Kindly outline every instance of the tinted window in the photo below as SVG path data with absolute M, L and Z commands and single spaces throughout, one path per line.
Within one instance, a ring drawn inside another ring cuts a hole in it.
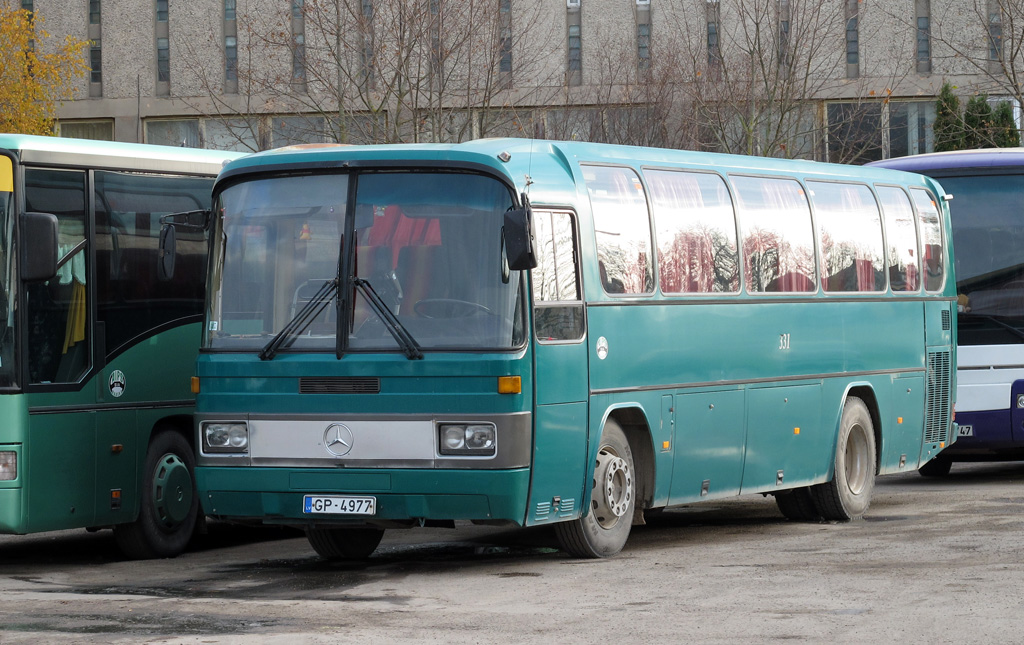
M 85 205 L 85 175 L 81 172 L 29 169 L 25 173 L 26 210 L 57 215 L 59 226 L 58 276 L 48 281 L 30 284 L 26 290 L 28 302 L 29 378 L 31 383 L 66 383 L 78 381 L 92 364 L 89 337 L 87 286 L 88 276 L 87 219 Z
M 911 195 L 918 212 L 925 276 L 925 288 L 928 292 L 941 290 L 944 280 L 944 267 L 945 261 L 942 243 L 941 221 L 937 204 L 930 192 L 922 189 L 911 189 Z
M 739 276 L 735 218 L 732 203 L 726 184 L 722 178 L 714 174 L 667 171 L 645 171 L 645 177 L 649 187 L 655 220 L 658 245 L 658 265 L 661 288 L 664 293 L 736 292 L 739 287 Z
M 887 242 L 886 247 L 886 261 L 888 268 L 891 289 L 895 292 L 904 292 L 917 291 L 920 287 L 919 255 L 914 212 L 908 196 L 903 190 L 893 187 L 878 187 L 877 192 L 884 216 Z
M 880 214 L 873 193 L 866 185 L 817 182 L 808 182 L 807 186 L 815 209 L 821 253 L 823 286 L 826 291 L 882 291 L 886 288 L 883 267 L 883 246 Z
M 803 188 L 796 180 L 752 177 L 732 177 L 732 182 L 737 194 L 744 256 L 744 274 L 748 290 L 754 292 L 807 292 L 816 290 L 815 264 L 809 206 Z
M 530 272 L 533 285 L 536 336 L 540 340 L 575 340 L 583 337 L 583 308 L 579 286 L 575 240 L 572 218 L 570 213 L 534 211 L 534 231 L 538 266 Z
M 603 286 L 607 293 L 618 294 L 648 293 L 653 291 L 653 272 L 651 258 L 651 241 L 649 218 L 644 190 L 637 173 L 627 168 L 584 166 L 583 171 L 591 201 L 597 242 L 599 267 Z
M 158 240 L 161 227 L 160 216 L 171 213 L 209 208 L 212 179 L 176 177 L 133 173 L 95 172 L 97 244 L 96 254 L 97 274 L 98 319 L 105 322 L 106 349 L 109 354 L 125 343 L 163 325 L 202 314 L 206 263 L 205 234 L 180 227 L 176 229 L 176 255 L 174 275 L 170 281 L 160 282 L 157 277 Z

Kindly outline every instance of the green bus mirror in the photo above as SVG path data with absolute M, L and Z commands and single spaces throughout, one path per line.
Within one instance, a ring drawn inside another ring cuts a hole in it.
M 20 273 L 21 280 L 25 282 L 46 281 L 56 276 L 58 259 L 58 221 L 55 215 L 47 213 L 27 212 L 21 216 Z

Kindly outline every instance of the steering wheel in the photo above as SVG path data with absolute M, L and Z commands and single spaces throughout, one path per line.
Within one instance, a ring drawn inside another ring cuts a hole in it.
M 475 313 L 496 314 L 487 307 L 478 303 L 464 300 L 444 298 L 431 298 L 418 301 L 413 308 L 416 314 L 422 317 L 431 319 L 445 317 L 450 318 L 471 316 Z M 439 315 L 446 312 L 451 315 Z

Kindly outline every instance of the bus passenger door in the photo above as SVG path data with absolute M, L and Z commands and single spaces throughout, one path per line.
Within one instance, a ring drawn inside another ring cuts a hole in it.
M 29 283 L 24 286 L 26 333 L 26 365 L 31 437 L 27 457 L 29 529 L 36 531 L 91 525 L 94 521 L 94 502 L 96 446 L 95 413 L 96 393 L 85 381 L 92 365 L 92 346 L 91 303 L 88 294 L 90 279 L 90 259 L 85 172 L 28 167 L 25 172 L 25 211 L 54 214 L 58 221 L 58 274 L 50 280 Z
M 533 300 L 532 322 L 535 376 L 534 441 L 531 493 L 526 524 L 534 524 L 577 517 L 583 496 L 587 454 L 587 399 L 589 394 L 585 316 L 579 277 L 576 228 L 571 214 L 567 212 L 534 211 L 534 226 L 538 266 L 530 272 Z

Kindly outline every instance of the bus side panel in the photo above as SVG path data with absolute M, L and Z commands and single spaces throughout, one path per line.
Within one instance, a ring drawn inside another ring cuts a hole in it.
M 807 384 L 750 388 L 747 393 L 747 439 L 741 492 L 745 494 L 814 483 L 821 480 L 827 471 L 829 447 L 834 445 L 835 425 L 822 421 L 822 385 L 818 384 Z
M 925 384 L 924 377 L 915 375 L 893 378 L 892 393 L 893 404 L 889 414 L 882 417 L 883 447 L 880 474 L 885 474 L 917 469 L 921 457 L 925 401 Z M 901 469 L 900 462 L 905 457 L 905 464 Z
M 96 432 L 97 442 L 95 449 L 96 459 L 96 525 L 105 525 L 129 522 L 136 518 L 139 495 L 137 490 L 138 474 L 138 453 L 145 454 L 146 437 L 136 432 L 138 412 L 134 410 L 104 410 L 99 413 Z
M 95 449 L 96 443 L 95 412 L 79 411 L 59 414 L 35 414 L 31 416 L 30 449 L 26 451 L 26 465 L 24 473 L 29 511 L 27 527 L 28 533 L 94 525 L 96 472 Z
M 578 403 L 536 406 L 533 463 L 527 523 L 529 525 L 579 517 L 582 504 L 587 465 L 587 403 Z
M 0 425 L 0 451 L 10 451 L 15 453 L 18 472 L 16 479 L 0 482 L 0 533 L 24 533 L 27 529 L 28 518 L 24 510 L 26 451 L 27 440 L 26 433 L 29 423 L 25 397 L 20 395 L 0 395 L 0 417 L 3 421 Z
M 681 504 L 700 500 L 734 496 L 740 493 L 743 466 L 745 391 L 741 389 L 676 395 L 675 436 L 672 447 L 675 456 L 669 504 Z

